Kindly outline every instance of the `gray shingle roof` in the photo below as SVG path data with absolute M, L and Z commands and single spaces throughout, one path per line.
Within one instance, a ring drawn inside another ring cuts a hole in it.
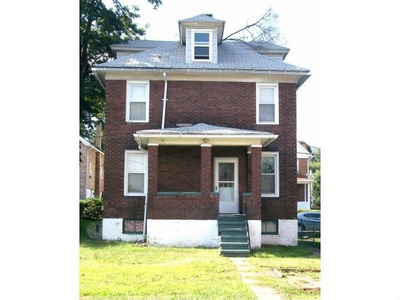
M 173 43 L 175 43 L 175 41 L 168 41 L 148 40 L 131 40 L 126 43 L 122 44 L 113 44 L 110 46 L 111 48 L 122 49 L 126 48 L 128 50 L 134 48 L 138 48 L 149 49 L 167 45 Z
M 273 135 L 272 133 L 263 131 L 258 131 L 242 129 L 226 127 L 210 125 L 204 123 L 200 123 L 195 125 L 191 126 L 172 128 L 143 130 L 137 131 L 137 134 L 148 134 L 171 135 L 178 135 L 176 134 L 183 135 L 227 135 L 234 136 L 232 135 L 248 136 L 252 136 L 256 135 L 257 136 L 264 135 L 266 136 Z
M 177 22 L 184 23 L 221 23 L 221 22 L 225 23 L 226 22 L 212 17 L 212 14 L 200 14 L 200 15 L 193 17 L 180 20 Z
M 131 68 L 150 69 L 195 69 L 207 71 L 270 71 L 289 72 L 308 73 L 310 70 L 293 65 L 259 54 L 253 50 L 245 47 L 242 42 L 225 42 L 218 46 L 218 63 L 215 64 L 207 62 L 186 63 L 185 58 L 185 46 L 177 42 L 164 42 L 156 41 L 152 44 L 155 47 L 145 51 L 97 65 L 96 68 L 122 68 L 127 69 Z M 147 42 L 148 46 L 152 43 Z

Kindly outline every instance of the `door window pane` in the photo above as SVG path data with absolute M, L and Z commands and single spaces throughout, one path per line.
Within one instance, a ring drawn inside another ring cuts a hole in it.
M 232 163 L 219 163 L 219 180 L 222 181 L 234 181 L 234 164 Z

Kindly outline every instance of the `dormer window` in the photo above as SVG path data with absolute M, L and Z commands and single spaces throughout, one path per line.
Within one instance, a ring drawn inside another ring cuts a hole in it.
M 192 42 L 193 48 L 193 52 L 192 50 L 193 55 L 192 60 L 195 61 L 210 61 L 212 60 L 211 55 L 212 51 L 211 50 L 212 40 L 211 35 L 212 31 L 210 30 L 193 30 L 193 38 Z

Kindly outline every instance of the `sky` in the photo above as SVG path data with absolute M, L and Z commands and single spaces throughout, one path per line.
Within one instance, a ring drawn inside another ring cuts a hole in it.
M 321 98 L 319 92 L 319 78 L 321 54 L 320 37 L 322 33 L 321 24 L 323 20 L 321 14 L 321 5 L 319 1 L 303 1 L 273 0 L 269 1 L 257 0 L 247 0 L 244 5 L 237 1 L 227 0 L 194 0 L 190 1 L 172 0 L 164 0 L 162 5 L 157 10 L 153 10 L 151 5 L 145 0 L 135 1 L 139 7 L 141 16 L 137 21 L 141 26 L 149 25 L 145 39 L 151 40 L 178 40 L 178 20 L 195 16 L 204 13 L 212 13 L 213 17 L 225 21 L 225 36 L 253 22 L 259 18 L 267 11 L 268 7 L 272 7 L 273 11 L 279 15 L 278 25 L 284 42 L 279 44 L 291 49 L 285 61 L 292 64 L 309 69 L 312 75 L 298 91 L 297 96 L 297 123 L 298 139 L 305 141 L 313 146 L 321 147 L 320 126 L 320 116 Z M 127 0 L 122 3 L 129 4 L 134 2 Z

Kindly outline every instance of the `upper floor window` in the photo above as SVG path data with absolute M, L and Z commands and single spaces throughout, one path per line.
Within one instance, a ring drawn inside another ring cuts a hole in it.
M 126 122 L 149 122 L 149 82 L 147 81 L 142 82 L 138 81 L 127 81 L 127 91 L 126 114 Z
M 261 171 L 261 192 L 263 197 L 279 197 L 279 154 L 276 152 L 262 152 Z
M 211 61 L 211 44 L 212 46 L 211 30 L 204 30 L 200 31 L 193 31 L 192 40 L 193 49 L 192 53 L 193 53 L 192 59 L 194 60 Z
M 133 196 L 137 195 L 140 196 L 145 195 L 147 188 L 147 153 L 142 151 L 133 150 L 129 150 L 125 152 L 125 169 L 124 182 L 125 180 L 124 189 L 124 195 L 129 196 Z
M 279 96 L 278 88 L 278 84 L 257 84 L 256 98 L 257 104 L 257 124 L 279 124 L 279 103 L 278 94 Z

